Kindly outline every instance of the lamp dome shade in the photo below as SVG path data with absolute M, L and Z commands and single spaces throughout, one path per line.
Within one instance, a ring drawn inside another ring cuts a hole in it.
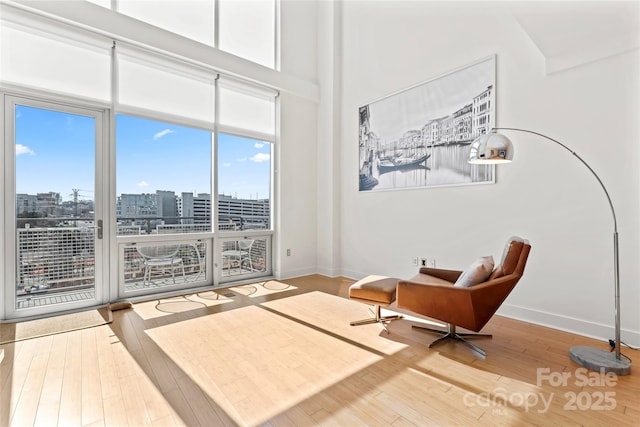
M 492 132 L 480 136 L 473 141 L 470 148 L 468 163 L 475 164 L 494 164 L 511 162 L 513 158 L 513 145 L 509 139 L 505 136 L 494 132 Z

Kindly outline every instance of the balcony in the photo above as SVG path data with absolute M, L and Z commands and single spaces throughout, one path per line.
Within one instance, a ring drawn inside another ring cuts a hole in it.
M 81 226 L 73 227 L 60 223 L 60 227 L 31 227 L 27 224 L 17 230 L 18 259 L 16 277 L 16 309 L 22 309 L 92 299 L 96 299 L 95 228 L 87 221 Z M 117 235 L 128 240 L 120 245 L 120 296 L 142 294 L 174 289 L 201 286 L 213 283 L 211 255 L 213 240 L 201 238 L 203 232 L 210 232 L 210 226 L 205 224 L 156 224 L 151 234 L 168 236 L 160 241 L 151 240 L 142 230 L 148 225 L 118 225 Z M 227 237 L 219 239 L 218 251 L 212 262 L 218 267 L 219 283 L 236 281 L 245 278 L 268 274 L 268 254 L 271 240 L 269 236 L 258 236 L 252 239 Z M 225 231 L 236 231 L 236 225 L 224 222 L 218 227 Z M 133 235 L 142 237 L 132 241 Z M 200 233 L 192 238 L 189 233 Z

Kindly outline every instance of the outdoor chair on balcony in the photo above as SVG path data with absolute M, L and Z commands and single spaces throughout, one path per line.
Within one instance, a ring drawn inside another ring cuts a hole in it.
M 179 255 L 180 245 L 162 245 L 160 246 L 137 246 L 136 248 L 142 259 L 144 267 L 143 281 L 145 286 L 152 283 L 151 278 L 154 269 L 164 276 L 170 270 L 173 285 L 175 282 L 175 272 L 176 268 L 180 268 L 183 276 L 183 280 L 186 281 L 186 275 L 183 260 Z
M 235 249 L 225 250 L 222 252 L 223 266 L 227 267 L 230 276 L 232 271 L 237 265 L 238 272 L 242 272 L 243 266 L 244 263 L 248 262 L 248 268 L 252 269 L 251 251 L 254 241 L 253 239 L 245 239 L 235 242 Z

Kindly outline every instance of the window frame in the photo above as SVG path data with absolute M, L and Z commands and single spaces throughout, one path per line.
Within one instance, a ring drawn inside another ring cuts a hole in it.
M 275 205 L 274 201 L 275 185 L 275 161 L 277 146 L 277 135 L 260 140 L 256 139 L 256 133 L 251 131 L 245 131 L 235 128 L 233 133 L 223 132 L 229 135 L 251 139 L 270 144 L 271 157 L 269 179 L 269 228 L 262 230 L 244 230 L 230 231 L 218 230 L 219 218 L 218 206 L 219 200 L 219 194 L 217 174 L 217 164 L 219 144 L 218 138 L 220 133 L 217 129 L 213 131 L 203 127 L 197 127 L 187 121 L 181 121 L 175 118 L 169 122 L 162 114 L 162 118 L 137 115 L 133 116 L 212 132 L 211 187 L 211 230 L 207 232 L 163 234 L 159 235 L 117 235 L 116 195 L 117 163 L 115 165 L 117 144 L 115 128 L 116 124 L 115 117 L 120 114 L 132 116 L 125 108 L 126 113 L 114 110 L 112 116 L 114 129 L 112 142 L 114 167 L 113 180 L 113 193 L 116 198 L 112 199 L 113 220 L 112 229 L 113 244 L 116 254 L 115 263 L 118 267 L 117 272 L 117 290 L 119 298 L 125 298 L 145 295 L 145 293 L 126 291 L 124 284 L 124 262 L 123 255 L 125 246 L 140 242 L 144 244 L 153 243 L 162 243 L 198 240 L 204 243 L 210 250 L 206 251 L 205 266 L 205 281 L 197 284 L 203 286 L 222 287 L 252 279 L 264 277 L 272 277 L 274 269 L 273 264 L 273 250 L 275 231 Z M 264 272 L 240 275 L 236 281 L 225 278 L 223 264 L 220 259 L 224 241 L 237 240 L 246 238 L 266 240 L 266 268 Z M 192 288 L 187 285 L 164 286 L 160 293 Z M 277 118 L 279 104 L 275 97 L 274 106 Z M 220 99 L 216 96 L 216 103 Z
M 207 286 L 220 286 L 221 270 L 214 263 L 215 250 L 222 238 L 240 238 L 245 236 L 263 238 L 268 242 L 268 269 L 261 277 L 270 277 L 274 270 L 273 248 L 276 235 L 277 197 L 276 171 L 279 146 L 279 113 L 280 105 L 278 92 L 265 85 L 256 82 L 256 74 L 269 81 L 268 75 L 259 70 L 255 72 L 247 68 L 247 75 L 235 74 L 232 78 L 244 85 L 261 88 L 273 94 L 274 122 L 274 135 L 238 128 L 231 128 L 187 119 L 144 109 L 129 108 L 118 105 L 116 86 L 118 82 L 113 46 L 111 52 L 111 94 L 109 100 L 94 99 L 83 94 L 66 94 L 53 91 L 47 87 L 28 87 L 18 82 L 0 81 L 0 96 L 25 96 L 79 108 L 99 109 L 105 112 L 104 117 L 105 146 L 102 166 L 105 171 L 104 179 L 106 187 L 104 193 L 105 219 L 105 239 L 109 242 L 104 254 L 108 257 L 108 266 L 105 270 L 105 298 L 112 302 L 118 299 L 119 260 L 118 256 L 119 244 L 128 242 L 130 237 L 116 236 L 116 159 L 115 120 L 116 114 L 126 114 L 206 130 L 213 133 L 211 201 L 212 205 L 212 231 L 201 236 L 194 233 L 186 235 L 162 235 L 164 239 L 193 239 L 198 237 L 211 239 L 207 262 L 211 269 Z M 218 196 L 217 179 L 213 178 L 217 164 L 217 135 L 223 131 L 228 134 L 260 140 L 271 144 L 270 181 L 270 228 L 266 230 L 244 230 L 223 232 L 213 228 L 218 222 Z M 199 51 L 187 58 L 177 55 L 170 46 L 165 50 L 144 34 L 132 32 L 133 19 L 122 17 L 113 20 L 126 24 L 123 31 L 105 31 L 95 30 L 70 22 L 64 22 L 64 14 L 47 16 L 20 10 L 10 5 L 0 4 L 0 9 L 4 14 L 3 21 L 9 16 L 10 23 L 51 33 L 55 37 L 66 37 L 70 35 L 81 43 L 104 43 L 116 45 L 124 37 L 137 47 L 151 54 L 164 56 L 200 72 L 218 73 L 214 64 L 207 60 L 201 60 Z M 7 235 L 0 229 L 0 258 L 7 254 Z M 165 40 L 169 38 L 169 33 L 158 28 L 147 28 L 156 35 Z M 3 296 L 0 300 L 0 319 L 5 319 Z M 214 111 L 219 111 L 219 97 L 217 92 L 214 96 Z M 5 148 L 0 151 L 0 162 L 6 162 Z M 6 222 L 6 218 L 0 210 L 0 220 Z M 6 113 L 2 105 L 1 116 L 6 119 Z M 187 46 L 186 41 L 178 40 L 180 46 Z M 1 197 L 3 203 L 8 196 L 2 192 Z M 273 50 L 279 56 L 279 44 Z M 276 22 L 276 34 L 280 24 Z M 278 9 L 280 0 L 275 0 Z M 216 58 L 217 52 L 211 52 Z

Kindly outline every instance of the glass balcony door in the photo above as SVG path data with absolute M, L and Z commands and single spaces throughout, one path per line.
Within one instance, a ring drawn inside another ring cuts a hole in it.
M 96 305 L 105 301 L 103 269 L 105 225 L 103 210 L 101 180 L 96 178 L 103 175 L 101 150 L 103 146 L 104 112 L 90 110 L 13 97 L 5 97 L 5 112 L 8 126 L 5 132 L 5 217 L 5 248 L 9 249 L 6 258 L 5 287 L 7 319 L 47 314 Z

